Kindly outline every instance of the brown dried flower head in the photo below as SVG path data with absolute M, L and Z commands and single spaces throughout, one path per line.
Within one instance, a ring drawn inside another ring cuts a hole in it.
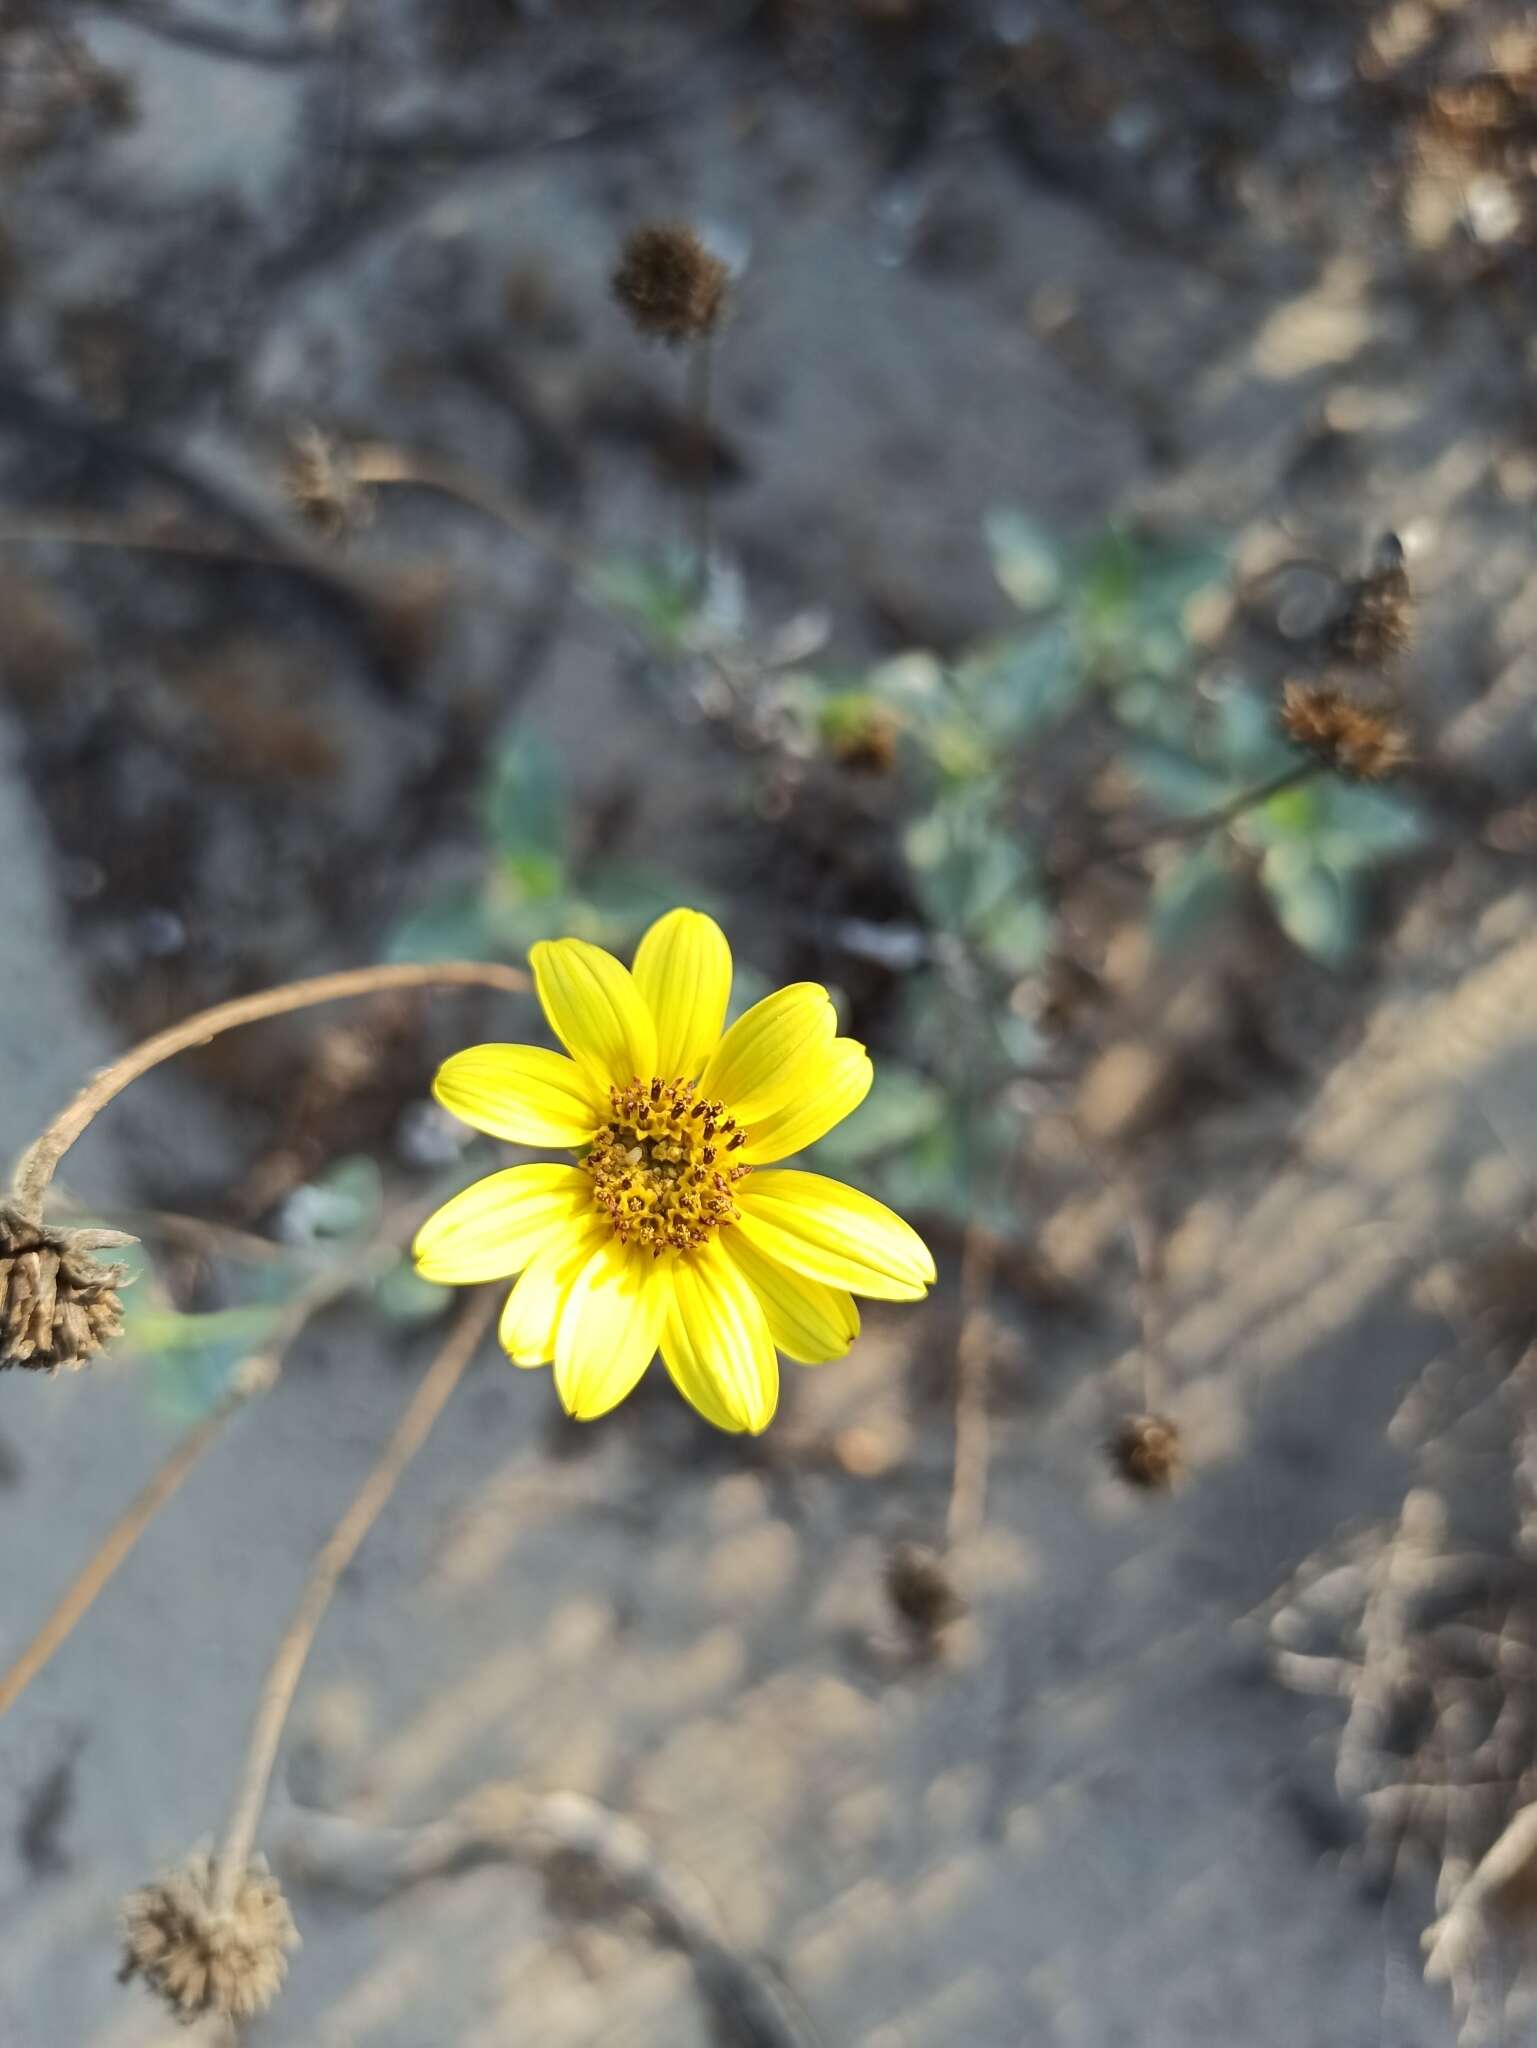
M 1386 713 L 1360 706 L 1329 685 L 1293 680 L 1285 686 L 1280 720 L 1289 738 L 1348 779 L 1371 781 L 1383 780 L 1400 770 L 1410 757 L 1408 738 L 1400 725 Z
M 1127 1484 L 1148 1491 L 1169 1490 L 1178 1478 L 1183 1460 L 1178 1426 L 1169 1417 L 1153 1414 L 1132 1414 L 1121 1420 L 1106 1445 L 1114 1469 Z
M 729 274 L 726 265 L 709 253 L 696 231 L 683 222 L 645 224 L 628 235 L 612 283 L 614 296 L 643 335 L 673 344 L 710 335 L 719 324 Z
M 918 1637 L 933 1637 L 965 1612 L 965 1604 L 953 1587 L 943 1559 L 931 1548 L 913 1541 L 897 1544 L 888 1558 L 885 1577 L 887 1595 L 896 1614 Z
M 340 540 L 364 527 L 372 516 L 372 502 L 366 491 L 360 486 L 343 447 L 312 424 L 293 434 L 284 467 L 283 482 L 287 497 L 303 519 L 330 540 Z
M 1407 648 L 1413 636 L 1413 597 L 1401 542 L 1392 534 L 1383 537 L 1365 574 L 1348 585 L 1344 605 L 1330 632 L 1332 650 L 1340 657 L 1370 670 L 1386 666 Z
M 50 1372 L 80 1368 L 121 1332 L 123 1317 L 117 1291 L 130 1277 L 122 1265 L 102 1265 L 92 1253 L 134 1242 L 126 1233 L 106 1230 L 63 1230 L 34 1223 L 9 1204 L 0 1204 L 0 1368 L 19 1366 Z
M 217 1912 L 213 1904 L 213 1873 L 210 1855 L 199 1851 L 166 1877 L 130 1895 L 123 1906 L 124 1952 L 120 1982 L 140 1975 L 185 2025 L 211 2012 L 232 2020 L 249 2019 L 267 2010 L 287 1977 L 287 1955 L 300 1941 L 282 1889 L 260 1856 L 252 1859 L 229 1911 Z

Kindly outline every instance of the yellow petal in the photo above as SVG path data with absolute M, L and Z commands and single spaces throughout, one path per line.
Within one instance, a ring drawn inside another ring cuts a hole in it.
M 778 1366 L 765 1312 L 738 1265 L 727 1257 L 717 1240 L 678 1259 L 673 1272 L 671 1310 L 662 1334 L 663 1356 L 673 1380 L 684 1397 L 715 1426 L 733 1432 L 761 1433 L 773 1416 L 778 1399 Z
M 743 1163 L 757 1165 L 782 1160 L 816 1142 L 862 1103 L 871 1085 L 874 1070 L 863 1046 L 853 1039 L 837 1038 L 822 1052 L 814 1073 L 805 1072 L 794 1096 L 777 1110 L 749 1127 L 747 1144 L 738 1155 Z
M 655 1073 L 656 1036 L 650 1013 L 628 970 L 605 950 L 581 940 L 565 939 L 536 944 L 529 953 L 538 995 L 551 1026 L 573 1057 L 606 1090 L 610 1084 L 627 1085 L 634 1079 L 646 1079 Z
M 418 1271 L 428 1280 L 451 1284 L 470 1284 L 510 1276 L 571 1229 L 592 1209 L 591 1179 L 579 1166 L 540 1163 L 517 1166 L 480 1180 L 450 1200 L 422 1225 L 412 1246 Z
M 541 1366 L 553 1360 L 559 1318 L 576 1277 L 612 1227 L 607 1217 L 600 1214 L 572 1226 L 573 1234 L 536 1256 L 517 1279 L 506 1301 L 499 1325 L 499 1341 L 513 1363 L 520 1366 Z
M 704 1097 L 724 1099 L 729 1111 L 745 1126 L 766 1117 L 799 1093 L 803 1075 L 815 1070 L 836 1029 L 835 1014 L 823 986 L 801 982 L 779 990 L 752 1007 L 729 1028 L 706 1067 L 700 1087 Z
M 932 1257 L 916 1232 L 889 1208 L 859 1191 L 821 1175 L 794 1170 L 774 1169 L 753 1173 L 734 1194 L 741 1218 L 735 1226 L 760 1250 L 791 1270 L 829 1285 L 881 1300 L 921 1299 L 936 1275 Z
M 720 1037 L 731 990 L 732 962 L 728 942 L 717 924 L 707 915 L 680 907 L 654 923 L 643 937 L 635 954 L 633 973 L 637 985 L 652 1014 L 657 1034 L 656 1074 L 665 1079 L 696 1077 Z
M 819 1364 L 844 1356 L 861 1328 L 858 1309 L 849 1293 L 795 1273 L 764 1254 L 735 1228 L 723 1232 L 720 1242 L 755 1293 L 763 1309 L 774 1345 L 791 1359 L 804 1364 Z
M 656 1353 L 671 1294 L 671 1263 L 636 1248 L 626 1247 L 611 1235 L 593 1252 L 572 1283 L 559 1319 L 554 1353 L 555 1383 L 565 1410 L 577 1420 L 590 1420 L 607 1413 L 632 1391 Z
M 432 1090 L 439 1103 L 464 1122 L 492 1136 L 527 1146 L 569 1149 L 589 1142 L 608 1111 L 608 1103 L 584 1069 L 564 1055 L 540 1047 L 491 1043 L 463 1050 L 442 1064 Z

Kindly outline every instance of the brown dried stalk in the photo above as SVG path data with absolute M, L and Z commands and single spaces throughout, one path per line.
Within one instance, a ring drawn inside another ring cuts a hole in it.
M 395 1247 L 375 1242 L 361 1255 L 318 1273 L 288 1304 L 269 1339 L 236 1368 L 218 1405 L 177 1442 L 153 1477 L 99 1545 L 28 1644 L 0 1679 L 0 1717 L 5 1714 L 68 1638 L 158 1514 L 231 1420 L 251 1399 L 269 1391 L 277 1383 L 286 1354 L 314 1316 L 378 1272 L 382 1251 L 394 1258 Z
M 217 1852 L 212 1891 L 213 1913 L 230 1910 L 248 1867 L 285 1723 L 310 1647 L 339 1581 L 414 1456 L 422 1446 L 489 1327 L 495 1304 L 494 1293 L 480 1289 L 466 1301 L 446 1340 L 412 1398 L 385 1451 L 316 1558 L 292 1620 L 276 1652 L 256 1708 L 242 1770 Z
M 374 966 L 324 975 L 257 992 L 209 1008 L 149 1038 L 95 1075 L 25 1153 L 12 1180 L 11 1203 L 28 1220 L 40 1221 L 43 1200 L 60 1161 L 101 1110 L 133 1082 L 164 1061 L 242 1025 L 333 1001 L 404 988 L 471 985 L 495 988 L 508 993 L 525 993 L 530 985 L 523 971 L 498 963 L 461 961 Z

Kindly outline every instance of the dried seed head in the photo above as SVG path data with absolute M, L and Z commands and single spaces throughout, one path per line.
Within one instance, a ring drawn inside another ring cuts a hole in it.
M 130 1277 L 122 1265 L 101 1265 L 92 1252 L 133 1242 L 124 1232 L 56 1229 L 30 1222 L 8 1204 L 0 1204 L 0 1367 L 21 1366 L 53 1373 L 61 1368 L 78 1369 L 121 1332 L 122 1310 L 117 1291 Z
M 615 296 L 642 335 L 675 344 L 709 335 L 719 322 L 729 273 L 725 265 L 709 253 L 695 230 L 682 222 L 647 224 L 629 234 L 611 284 Z
M 344 448 L 312 424 L 292 435 L 284 465 L 283 482 L 286 495 L 302 518 L 331 540 L 343 539 L 367 524 L 372 515 L 372 500 L 360 486 Z
M 1410 758 L 1408 738 L 1400 725 L 1386 713 L 1359 706 L 1328 685 L 1293 680 L 1285 686 L 1280 720 L 1289 738 L 1348 779 L 1372 781 L 1385 779 L 1400 770 Z
M 214 1911 L 211 1858 L 200 1851 L 163 1879 L 130 1895 L 123 1905 L 124 1950 L 120 1982 L 140 1975 L 185 2025 L 211 2012 L 233 2020 L 248 2019 L 266 2010 L 281 1989 L 287 1973 L 287 1954 L 300 1940 L 280 1886 L 260 1857 L 252 1858 L 229 1912 Z
M 1409 644 L 1413 635 L 1413 597 L 1401 543 L 1392 533 L 1383 537 L 1365 574 L 1347 586 L 1344 607 L 1331 628 L 1331 645 L 1335 654 L 1364 668 L 1375 669 L 1391 663 Z
M 965 1603 L 955 1591 L 942 1557 L 931 1548 L 914 1542 L 902 1542 L 895 1547 L 888 1558 L 885 1579 L 887 1594 L 897 1615 L 918 1637 L 931 1638 L 965 1612 Z
M 1178 1426 L 1167 1416 L 1135 1413 L 1122 1419 L 1106 1445 L 1114 1469 L 1127 1484 L 1149 1491 L 1163 1491 L 1173 1487 L 1183 1464 Z

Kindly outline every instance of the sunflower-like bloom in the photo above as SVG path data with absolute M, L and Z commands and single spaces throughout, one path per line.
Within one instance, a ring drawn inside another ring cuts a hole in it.
M 810 1365 L 843 1356 L 860 1329 L 854 1297 L 919 1300 L 936 1275 L 928 1248 L 901 1218 L 871 1197 L 827 1177 L 775 1165 L 819 1139 L 860 1104 L 872 1083 L 872 1066 L 861 1043 L 837 1035 L 833 1006 L 821 985 L 798 982 L 763 999 L 723 1032 L 733 970 L 727 939 L 710 917 L 682 907 L 661 918 L 640 941 L 631 971 L 603 949 L 573 938 L 537 944 L 530 955 L 539 1001 L 566 1053 L 503 1043 L 469 1048 L 446 1061 L 433 1086 L 438 1102 L 476 1129 L 522 1146 L 576 1152 L 576 1163 L 524 1164 L 490 1175 L 453 1198 L 421 1228 L 413 1250 L 426 1279 L 464 1285 L 518 1275 L 500 1320 L 500 1342 L 516 1365 L 552 1364 L 564 1408 L 580 1420 L 604 1415 L 631 1393 L 659 1349 L 677 1389 L 709 1422 L 726 1431 L 763 1431 L 778 1403 L 778 1352 Z

